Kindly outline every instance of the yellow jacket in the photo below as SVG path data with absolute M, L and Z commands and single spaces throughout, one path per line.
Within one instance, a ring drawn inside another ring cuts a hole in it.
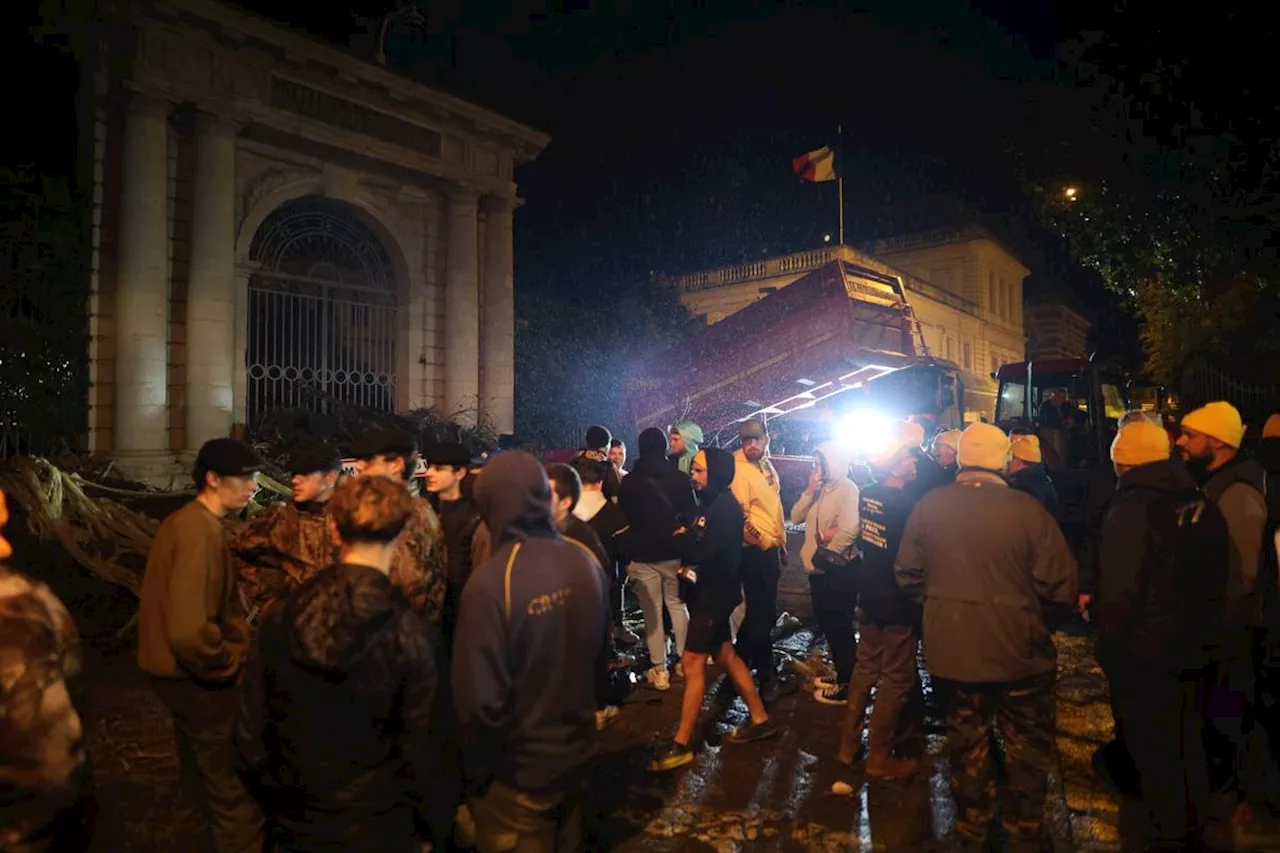
M 780 481 L 776 471 L 766 456 L 758 463 L 749 462 L 742 450 L 734 451 L 735 473 L 729 489 L 741 505 L 745 517 L 743 539 L 745 544 L 766 549 L 785 546 L 785 531 L 783 510 L 780 497 Z

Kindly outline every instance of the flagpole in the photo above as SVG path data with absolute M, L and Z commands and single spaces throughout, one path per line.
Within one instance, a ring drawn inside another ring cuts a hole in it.
M 838 124 L 837 133 L 837 145 L 835 161 L 838 189 L 838 238 L 840 247 L 844 245 L 844 219 L 842 163 L 842 126 Z

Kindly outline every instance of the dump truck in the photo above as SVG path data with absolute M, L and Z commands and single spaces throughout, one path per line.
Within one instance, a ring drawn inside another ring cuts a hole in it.
M 956 397 L 964 395 L 955 364 L 930 357 L 900 278 L 848 261 L 834 260 L 716 323 L 698 330 L 687 340 L 642 359 L 625 378 L 626 403 L 635 428 L 665 427 L 684 418 L 699 422 L 708 441 L 721 447 L 733 444 L 739 423 L 749 418 L 810 422 L 828 419 L 832 412 L 874 397 L 902 417 L 920 409 L 942 418 L 948 408 L 958 410 Z

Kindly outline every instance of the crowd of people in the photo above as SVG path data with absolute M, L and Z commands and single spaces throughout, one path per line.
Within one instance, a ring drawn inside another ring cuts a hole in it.
M 678 724 L 647 767 L 662 774 L 693 762 L 709 666 L 720 666 L 750 717 L 726 739 L 736 745 L 777 735 L 770 708 L 799 683 L 777 669 L 771 642 L 788 530 L 765 422 L 742 421 L 735 452 L 708 446 L 696 423 L 643 431 L 629 471 L 626 445 L 596 426 L 571 464 L 546 466 L 520 450 L 473 456 L 457 443 L 422 447 L 424 496 L 413 485 L 420 452 L 412 435 L 379 429 L 356 442 L 357 475 L 342 477 L 338 451 L 317 442 L 291 456 L 292 497 L 232 524 L 257 491 L 261 459 L 243 442 L 217 438 L 201 447 L 193 469 L 196 497 L 160 524 L 141 585 L 137 661 L 173 720 L 182 781 L 218 853 L 280 851 L 575 850 L 583 843 L 581 805 L 600 731 L 620 718 L 612 672 L 635 665 L 646 689 L 684 688 Z M 1230 404 L 1215 403 L 1185 415 L 1177 442 L 1140 412 L 1123 418 L 1111 449 L 1114 475 L 1095 506 L 1080 564 L 1062 531 L 1057 494 L 1034 435 L 1009 435 L 986 422 L 928 435 L 923 423 L 903 421 L 859 453 L 837 440 L 817 446 L 811 479 L 788 515 L 804 532 L 798 556 L 810 583 L 815 619 L 830 651 L 830 670 L 812 685 L 815 702 L 844 707 L 840 738 L 826 758 L 884 781 L 916 774 L 924 740 L 920 648 L 944 721 L 958 844 L 985 850 L 998 813 L 1011 850 L 1043 850 L 1046 788 L 1055 753 L 1055 629 L 1079 610 L 1097 622 L 1097 657 L 1110 681 L 1116 738 L 1099 752 L 1098 767 L 1142 802 L 1144 850 L 1195 850 L 1225 843 L 1213 831 L 1258 821 L 1276 806 L 1275 705 L 1280 415 L 1268 421 L 1255 460 L 1240 452 L 1246 429 Z M 0 608 L 5 618 L 0 714 L 0 849 L 83 849 L 89 766 L 79 714 L 80 657 L 74 622 L 45 586 L 0 567 Z M 628 585 L 643 614 L 643 638 L 622 623 Z

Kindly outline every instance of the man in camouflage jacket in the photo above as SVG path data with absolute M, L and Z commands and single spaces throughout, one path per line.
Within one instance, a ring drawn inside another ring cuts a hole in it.
M 441 629 L 448 588 L 447 564 L 442 528 L 438 517 L 425 498 L 414 502 L 414 513 L 404 530 L 390 573 L 390 581 L 405 594 L 413 608 L 421 614 L 437 629 Z M 381 476 L 402 481 L 409 487 L 417 468 L 418 458 L 417 443 L 413 436 L 398 428 L 374 430 L 356 442 L 352 449 L 360 476 Z
M 289 503 L 276 503 L 252 516 L 232 537 L 230 548 L 238 564 L 245 610 L 251 622 L 261 617 L 270 605 L 337 560 L 338 550 L 330 532 L 327 505 L 341 472 L 341 458 L 335 449 L 322 442 L 302 447 L 291 457 L 293 500 Z
M 90 773 L 82 720 L 82 664 L 78 632 L 69 612 L 47 586 L 12 570 L 6 563 L 12 551 L 0 532 L 0 666 L 0 850 L 28 853 L 39 851 L 83 849 L 89 840 L 83 807 L 88 804 Z M 8 519 L 4 495 L 0 492 L 0 529 Z

